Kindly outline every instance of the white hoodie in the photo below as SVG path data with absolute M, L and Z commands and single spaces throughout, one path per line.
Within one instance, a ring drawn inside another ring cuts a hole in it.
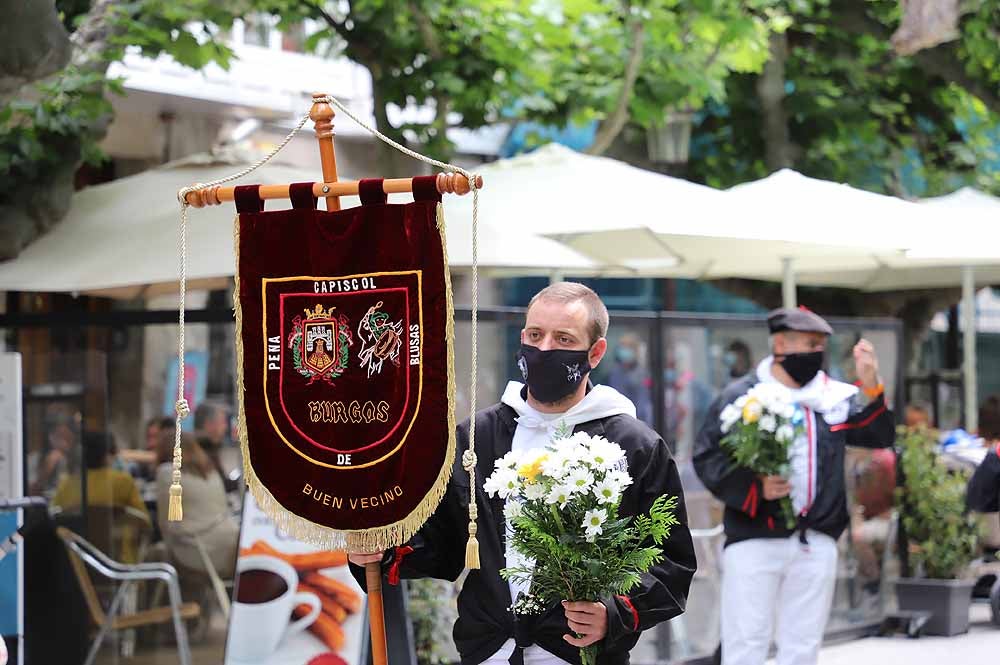
M 581 401 L 564 413 L 550 414 L 540 412 L 531 407 L 522 395 L 524 383 L 510 381 L 500 401 L 517 411 L 517 425 L 512 442 L 512 450 L 523 453 L 546 446 L 559 428 L 565 426 L 571 431 L 578 425 L 616 415 L 636 416 L 636 408 L 630 400 L 613 388 L 602 385 L 594 386 Z M 536 645 L 524 650 L 525 665 L 552 665 L 563 661 L 543 651 Z M 507 566 L 533 565 L 532 561 L 523 559 L 513 548 L 508 538 L 505 556 Z M 506 663 L 514 649 L 514 640 L 508 640 L 495 655 L 485 662 L 490 663 Z M 516 601 L 519 593 L 528 591 L 528 586 L 509 581 L 512 600 Z

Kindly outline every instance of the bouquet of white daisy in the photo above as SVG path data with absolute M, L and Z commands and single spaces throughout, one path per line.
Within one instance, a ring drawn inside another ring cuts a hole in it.
M 611 594 L 625 594 L 640 582 L 640 576 L 663 558 L 661 546 L 676 521 L 677 497 L 660 496 L 646 515 L 622 518 L 617 515 L 623 492 L 632 483 L 622 447 L 606 439 L 564 430 L 557 432 L 548 446 L 522 455 L 512 451 L 496 462 L 494 471 L 483 486 L 488 494 L 506 499 L 505 514 L 511 526 L 509 542 L 528 563 L 501 570 L 502 577 L 530 585 L 530 593 L 515 600 L 513 612 L 532 615 L 559 601 L 596 601 Z M 592 665 L 596 660 L 598 645 L 580 649 L 584 665 Z
M 720 412 L 721 430 L 725 434 L 720 443 L 738 465 L 763 475 L 779 475 L 787 478 L 789 474 L 789 447 L 802 430 L 804 417 L 800 409 L 796 406 L 788 389 L 778 383 L 759 383 Z M 794 528 L 796 522 L 791 498 L 787 496 L 780 500 L 782 514 L 789 529 Z

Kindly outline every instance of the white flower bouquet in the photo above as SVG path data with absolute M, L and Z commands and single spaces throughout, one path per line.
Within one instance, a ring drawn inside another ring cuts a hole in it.
M 663 558 L 661 545 L 678 522 L 675 515 L 677 497 L 660 496 L 646 515 L 622 518 L 617 515 L 623 492 L 632 483 L 622 447 L 605 439 L 581 433 L 569 435 L 565 430 L 557 432 L 547 447 L 521 455 L 512 451 L 495 463 L 495 469 L 484 485 L 487 494 L 506 499 L 505 514 L 510 524 L 509 542 L 528 563 L 501 570 L 502 577 L 530 585 L 530 593 L 515 600 L 513 611 L 530 615 L 561 601 L 596 601 L 611 594 L 625 594 L 640 582 L 640 576 Z M 596 662 L 597 644 L 580 650 L 584 665 Z
M 802 431 L 804 418 L 800 409 L 796 406 L 788 389 L 778 383 L 759 383 L 722 410 L 720 417 L 721 430 L 725 434 L 720 443 L 738 465 L 763 475 L 779 475 L 787 478 L 789 474 L 789 449 L 794 440 Z M 791 498 L 786 496 L 780 500 L 782 514 L 789 529 L 794 528 L 796 522 Z

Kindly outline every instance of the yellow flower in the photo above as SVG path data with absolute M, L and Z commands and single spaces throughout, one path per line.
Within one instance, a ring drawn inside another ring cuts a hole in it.
M 541 473 L 543 464 L 549 457 L 548 453 L 540 455 L 533 460 L 522 464 L 518 468 L 518 474 L 528 482 L 534 482 L 539 474 Z
M 742 414 L 743 422 L 746 424 L 752 424 L 757 422 L 762 414 L 762 406 L 755 398 L 750 398 L 743 407 Z

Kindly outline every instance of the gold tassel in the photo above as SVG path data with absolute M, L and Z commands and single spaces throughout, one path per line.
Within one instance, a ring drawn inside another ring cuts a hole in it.
M 173 473 L 173 481 L 169 489 L 168 521 L 182 521 L 183 517 L 183 507 L 181 477 L 179 451 L 175 451 L 175 467 Z
M 476 528 L 475 523 L 470 523 L 470 535 L 467 543 L 465 563 L 465 567 L 471 570 L 476 570 L 480 569 L 479 543 L 476 534 Z
M 173 462 L 172 483 L 169 489 L 168 521 L 183 521 L 183 513 L 182 486 L 181 482 L 182 454 L 181 432 L 182 422 L 190 413 L 189 405 L 185 399 L 179 398 L 175 404 L 175 409 L 177 416 L 175 426 L 175 444 L 173 454 Z M 183 362 L 180 366 L 183 375 Z
M 182 486 L 178 483 L 173 483 L 170 487 L 169 491 L 170 493 L 168 513 L 168 521 L 182 521 L 183 517 Z

